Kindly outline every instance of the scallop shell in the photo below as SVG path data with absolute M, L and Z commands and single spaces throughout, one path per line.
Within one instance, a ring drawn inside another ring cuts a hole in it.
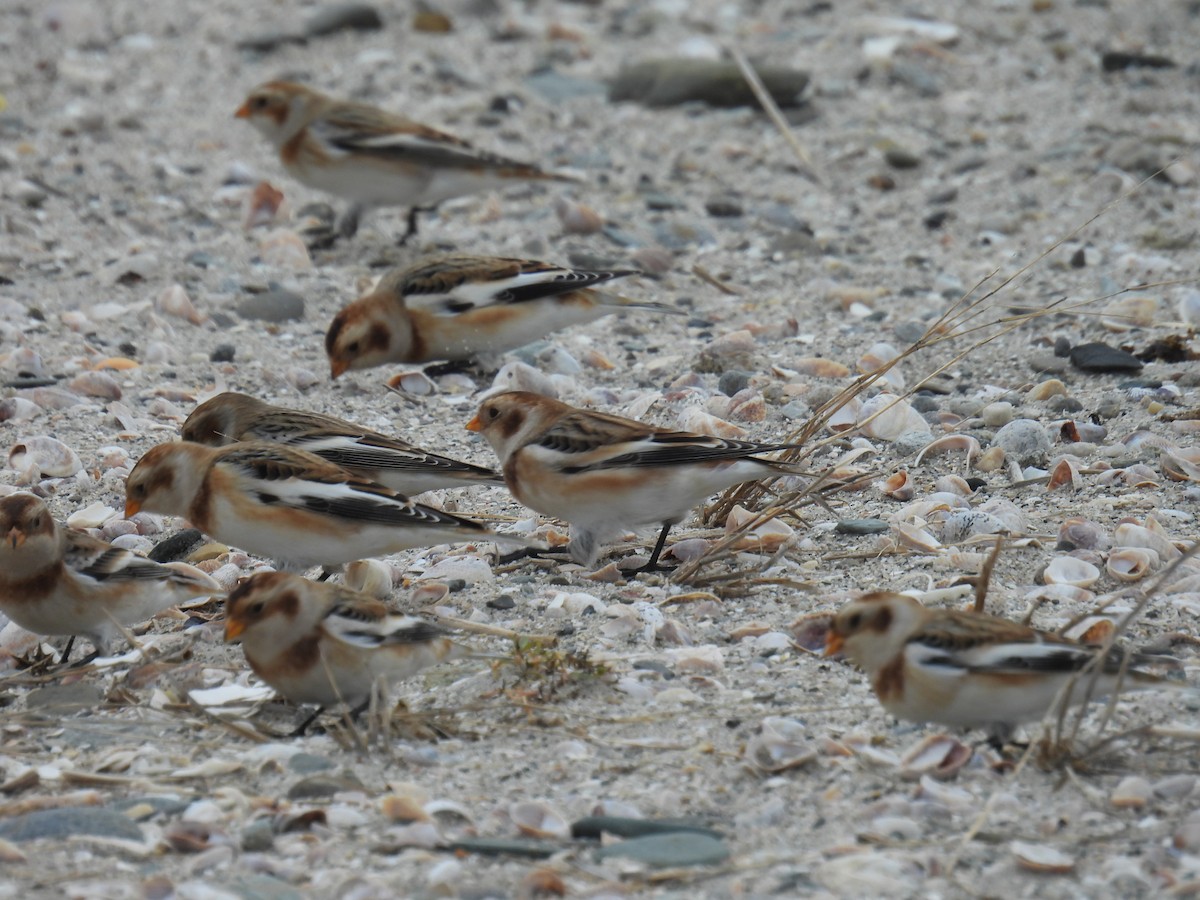
M 899 765 L 903 776 L 915 780 L 927 775 L 943 780 L 952 777 L 968 763 L 974 754 L 973 748 L 954 738 L 947 735 L 930 735 L 911 747 L 901 756 Z
M 1097 567 L 1085 561 L 1068 556 L 1061 556 L 1056 558 L 1043 570 L 1042 577 L 1046 584 L 1067 584 L 1085 588 L 1091 587 L 1100 577 L 1101 573 Z
M 1113 544 L 1118 547 L 1139 547 L 1154 550 L 1164 562 L 1170 562 L 1182 555 L 1181 551 L 1157 529 L 1151 528 L 1130 523 L 1123 523 L 1114 531 Z
M 101 371 L 88 371 L 79 374 L 67 384 L 68 389 L 75 393 L 107 400 L 120 400 L 122 395 L 122 389 L 118 382 L 110 375 Z
M 979 441 L 970 435 L 960 434 L 953 434 L 940 437 L 932 441 L 921 450 L 914 461 L 914 465 L 919 465 L 926 455 L 936 455 L 944 453 L 965 452 L 968 465 L 981 455 L 981 446 Z
M 1158 553 L 1152 549 L 1137 547 L 1121 547 L 1110 551 L 1105 567 L 1107 572 L 1118 581 L 1129 582 L 1140 580 L 1158 567 L 1160 560 Z
M 818 755 L 817 749 L 805 739 L 807 732 L 802 722 L 781 717 L 766 717 L 762 722 L 761 732 L 748 742 L 744 754 L 745 764 L 750 770 L 760 774 L 774 774 L 803 766 L 815 760 Z
M 965 498 L 973 495 L 974 491 L 965 479 L 957 475 L 943 475 L 936 480 L 934 484 L 934 491 L 941 493 L 951 493 Z
M 34 436 L 23 440 L 12 447 L 8 459 L 9 465 L 25 476 L 33 476 L 27 479 L 27 483 L 37 479 L 41 476 L 64 477 L 72 475 L 82 470 L 83 466 L 78 456 L 70 447 L 54 438 L 47 436 Z
M 884 495 L 899 501 L 910 501 L 915 494 L 915 484 L 910 474 L 903 470 L 893 474 L 878 485 Z
M 1170 479 L 1174 481 L 1185 481 L 1200 482 L 1200 450 L 1194 449 L 1182 449 L 1174 448 L 1163 452 L 1160 462 L 1163 473 Z
M 830 415 L 826 422 L 826 428 L 836 433 L 846 431 L 854 427 L 859 420 L 859 414 L 862 404 L 860 398 L 855 397 L 837 409 Z
M 682 430 L 732 440 L 744 439 L 748 433 L 745 429 L 712 415 L 696 407 L 689 407 L 681 412 L 678 418 L 678 425 Z
M 546 803 L 538 801 L 525 801 L 512 804 L 508 809 L 509 817 L 520 832 L 531 837 L 557 839 L 563 839 L 570 836 L 570 824 L 564 817 Z

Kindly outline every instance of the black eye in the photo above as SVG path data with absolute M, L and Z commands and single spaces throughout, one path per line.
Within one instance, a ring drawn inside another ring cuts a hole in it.
M 360 345 L 358 341 L 353 341 L 347 345 L 346 349 L 348 353 L 357 354 L 359 350 Z
M 847 619 L 847 626 L 852 630 L 856 630 L 862 625 L 862 614 L 858 613 L 854 613 Z
M 251 103 L 251 109 L 260 110 L 266 109 L 269 104 L 268 98 L 264 97 L 255 97 Z
M 500 416 L 500 410 L 495 407 L 490 407 L 486 412 L 488 419 L 493 421 Z
M 256 615 L 261 614 L 264 608 L 264 601 L 258 601 L 250 605 L 247 611 L 251 615 Z

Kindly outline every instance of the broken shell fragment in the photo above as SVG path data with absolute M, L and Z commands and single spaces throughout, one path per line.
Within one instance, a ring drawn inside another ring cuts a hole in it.
M 760 523 L 745 533 L 735 547 L 740 550 L 760 550 L 766 552 L 774 552 L 793 537 L 795 533 L 791 527 L 777 518 L 772 517 Z M 725 528 L 727 534 L 731 534 L 759 518 L 758 514 L 738 505 L 731 510 L 727 518 Z
M 1070 874 L 1075 868 L 1075 861 L 1073 857 L 1047 844 L 1015 841 L 1010 845 L 1017 864 L 1023 869 L 1044 874 Z
M 10 467 L 25 475 L 33 475 L 31 480 L 35 480 L 42 475 L 56 477 L 67 477 L 80 471 L 83 467 L 78 455 L 67 445 L 50 436 L 36 436 L 25 439 L 11 448 L 8 461 Z
M 388 379 L 386 383 L 388 388 L 399 393 L 415 396 L 429 396 L 437 393 L 437 386 L 423 371 L 416 370 L 398 374 Z
M 953 777 L 964 766 L 969 762 L 974 753 L 973 748 L 948 735 L 929 735 L 907 750 L 900 758 L 901 774 L 905 777 L 915 780 L 927 775 L 943 780 Z
M 763 719 L 761 732 L 748 742 L 744 756 L 746 766 L 752 771 L 761 774 L 774 774 L 803 766 L 815 760 L 818 754 L 816 748 L 805 740 L 806 728 L 801 722 L 781 717 L 768 717 Z
M 893 474 L 880 484 L 880 490 L 884 495 L 896 500 L 903 501 L 911 500 L 915 494 L 915 487 L 911 475 L 906 471 L 901 471 Z
M 562 839 L 570 836 L 570 824 L 562 815 L 545 803 L 538 801 L 526 801 L 512 804 L 508 810 L 510 818 L 520 833 L 533 837 L 542 838 Z

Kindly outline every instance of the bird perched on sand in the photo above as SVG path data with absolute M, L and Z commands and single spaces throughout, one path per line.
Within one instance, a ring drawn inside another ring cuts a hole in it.
M 409 267 L 392 270 L 381 279 L 374 290 L 344 308 L 334 317 L 324 340 L 334 379 L 350 369 L 363 369 L 391 363 L 421 363 L 439 360 L 464 361 L 521 347 L 559 329 L 589 322 L 616 312 L 635 309 L 682 315 L 682 310 L 652 302 L 637 301 L 595 289 L 597 285 L 637 273 L 633 270 L 581 271 L 533 260 L 471 256 L 448 256 L 427 259 Z
M 487 541 L 524 546 L 524 541 L 493 533 L 480 523 L 413 502 L 396 491 L 353 474 L 309 452 L 273 442 L 251 441 L 216 449 L 183 441 L 152 447 L 137 463 L 126 481 L 126 517 L 144 510 L 186 517 L 196 527 L 219 540 L 273 560 L 285 567 L 303 569 L 317 565 L 334 568 L 348 562 L 436 544 Z
M 496 472 L 442 456 L 340 419 L 318 413 L 274 406 L 249 395 L 235 392 L 224 392 L 196 406 L 181 428 L 183 440 L 210 446 L 226 446 L 241 441 L 256 440 L 273 441 L 313 453 L 355 474 L 408 496 L 435 489 L 499 483 L 503 480 Z
M 286 699 L 296 704 L 314 704 L 321 708 L 344 704 L 352 709 L 365 705 L 376 682 L 390 684 L 440 662 L 472 655 L 472 651 L 450 639 L 445 629 L 418 617 L 391 614 L 382 602 L 341 586 L 316 582 L 284 572 L 260 572 L 242 581 L 226 599 L 225 640 L 239 640 L 252 670 Z M 297 730 L 302 732 L 315 715 Z
M 877 697 L 888 713 L 906 720 L 986 729 L 995 744 L 1007 740 L 1016 725 L 1041 719 L 1057 702 L 1071 678 L 1079 676 L 1069 699 L 1073 705 L 1086 701 L 1090 676 L 1083 671 L 1090 665 L 1099 669 L 1094 696 L 1098 698 L 1117 690 L 1136 690 L 1178 686 L 1144 669 L 1153 665 L 1179 665 L 1174 658 L 1133 653 L 1115 647 L 1108 651 L 990 615 L 946 609 L 929 609 L 910 596 L 885 591 L 868 594 L 843 607 L 834 618 L 827 638 L 825 655 L 843 653 L 866 673 Z
M 59 526 L 42 500 L 32 494 L 16 493 L 0 499 L 0 611 L 26 630 L 42 635 L 67 635 L 88 637 L 95 649 L 94 656 L 108 653 L 114 641 L 123 635 L 123 627 L 138 624 L 167 609 L 193 598 L 225 593 L 219 584 L 201 571 L 181 563 L 160 564 L 82 533 Z
M 466 427 L 485 436 L 499 459 L 506 484 L 520 502 L 536 511 L 568 521 L 571 525 L 570 555 L 578 562 L 590 566 L 597 557 L 602 543 L 627 529 L 659 523 L 663 527 L 646 569 L 656 567 L 670 527 L 708 496 L 742 482 L 795 474 L 795 469 L 784 463 L 760 458 L 760 454 L 792 447 L 787 444 L 762 444 L 669 430 L 626 418 L 584 410 L 538 394 L 518 391 L 497 394 L 484 401 Z
M 417 213 L 448 199 L 526 181 L 574 181 L 529 164 L 475 148 L 467 141 L 367 104 L 336 99 L 302 85 L 284 81 L 273 81 L 254 88 L 234 115 L 251 123 L 275 148 L 286 171 L 300 183 L 351 202 L 337 229 L 344 238 L 355 235 L 362 214 L 375 207 L 409 206 L 408 227 L 401 243 L 417 232 Z

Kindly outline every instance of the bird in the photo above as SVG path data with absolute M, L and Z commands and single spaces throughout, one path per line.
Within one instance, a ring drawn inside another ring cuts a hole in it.
M 525 541 L 492 532 L 480 523 L 413 502 L 398 492 L 350 472 L 314 454 L 276 442 L 248 441 L 217 449 L 190 442 L 163 443 L 145 452 L 127 477 L 125 516 L 144 510 L 186 517 L 195 527 L 221 541 L 276 561 L 283 568 L 301 571 L 312 566 L 339 567 L 347 562 L 435 544 L 486 541 L 523 546 Z
M 473 655 L 470 649 L 453 641 L 446 630 L 424 619 L 391 613 L 382 602 L 342 586 L 316 582 L 278 570 L 253 574 L 235 587 L 226 600 L 224 633 L 226 642 L 240 641 L 247 661 L 254 673 L 287 700 L 298 705 L 316 704 L 317 710 L 292 733 L 301 735 L 325 708 L 344 704 L 355 715 L 367 706 L 373 686 L 381 682 L 384 688 L 437 663 Z
M 590 271 L 576 270 L 537 260 L 480 256 L 458 255 L 427 258 L 408 267 L 392 269 L 381 278 L 374 290 L 337 312 L 326 334 L 325 345 L 333 379 L 352 369 L 364 369 L 392 363 L 421 363 L 440 360 L 464 361 L 517 348 L 562 328 L 584 323 L 631 308 L 678 315 L 685 311 L 659 303 L 637 301 L 594 288 L 599 284 L 640 273 L 635 270 Z
M 85 661 L 108 653 L 127 626 L 138 624 L 167 609 L 197 597 L 225 594 L 221 586 L 201 571 L 182 563 L 161 564 L 75 530 L 58 526 L 45 502 L 30 493 L 14 493 L 0 500 L 0 611 L 20 626 L 36 634 L 82 636 L 91 641 L 95 652 Z M 62 661 L 69 655 L 69 644 Z
M 356 233 L 362 215 L 370 209 L 391 206 L 409 206 L 407 229 L 401 244 L 417 233 L 417 214 L 445 200 L 520 182 L 535 181 L 574 182 L 574 178 L 545 171 L 538 166 L 475 148 L 465 140 L 367 104 L 334 98 L 304 85 L 286 81 L 273 81 L 254 87 L 234 115 L 247 121 L 273 145 L 286 172 L 304 185 L 349 201 L 351 205 L 338 225 L 338 234 L 349 239 Z
M 826 639 L 825 656 L 842 653 L 865 672 L 880 703 L 891 714 L 902 719 L 986 730 L 990 741 L 999 747 L 1009 740 L 1017 724 L 1039 720 L 1058 703 L 1070 679 L 1080 676 L 1069 697 L 1072 704 L 1084 703 L 1089 697 L 1089 665 L 1098 671 L 1097 697 L 1123 690 L 1178 686 L 1145 669 L 1154 665 L 1179 665 L 1173 658 L 1078 643 L 1064 637 L 982 613 L 924 607 L 915 597 L 881 590 L 861 596 L 841 609 L 834 617 Z
M 492 470 L 451 459 L 338 418 L 318 413 L 275 406 L 243 393 L 223 392 L 198 405 L 184 422 L 181 432 L 182 440 L 217 447 L 248 440 L 273 441 L 313 453 L 340 467 L 405 495 L 413 495 L 440 488 L 463 487 L 502 483 L 502 478 Z
M 508 489 L 521 503 L 537 511 L 568 521 L 571 525 L 570 556 L 581 565 L 593 565 L 603 542 L 630 528 L 660 523 L 662 528 L 646 569 L 656 569 L 669 529 L 708 496 L 742 482 L 793 474 L 797 471 L 786 463 L 760 458 L 760 454 L 791 448 L 795 445 L 753 443 L 665 429 L 622 417 L 580 409 L 547 397 L 521 390 L 496 394 L 484 401 L 466 427 L 483 435 L 498 456 Z

